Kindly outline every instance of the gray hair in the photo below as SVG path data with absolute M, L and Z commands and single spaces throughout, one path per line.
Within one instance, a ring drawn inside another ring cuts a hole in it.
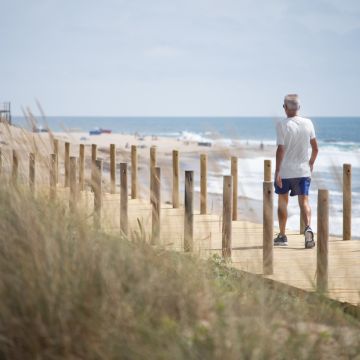
M 289 94 L 285 96 L 284 101 L 284 105 L 287 109 L 292 110 L 299 110 L 300 106 L 300 100 L 298 95 L 296 94 Z

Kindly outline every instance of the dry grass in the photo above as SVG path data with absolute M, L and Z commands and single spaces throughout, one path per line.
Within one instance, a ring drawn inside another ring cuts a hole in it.
M 34 198 L 27 191 L 10 189 L 3 185 L 0 191 L 0 358 L 11 359 L 227 359 L 351 358 L 360 353 L 359 323 L 318 300 L 310 303 L 267 288 L 260 282 L 251 280 L 228 268 L 218 257 L 205 262 L 193 257 L 152 247 L 135 235 L 131 241 L 96 231 L 82 213 L 70 214 L 62 205 L 49 203 L 47 198 Z

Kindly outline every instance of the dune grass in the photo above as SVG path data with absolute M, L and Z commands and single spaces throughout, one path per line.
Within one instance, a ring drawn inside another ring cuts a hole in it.
M 216 257 L 205 262 L 192 256 L 152 247 L 137 234 L 128 239 L 99 232 L 91 226 L 92 222 L 80 210 L 73 215 L 61 204 L 52 203 L 45 197 L 39 196 L 35 198 L 25 190 L 1 186 L 0 191 L 0 359 L 274 359 L 313 358 L 334 359 L 354 357 L 360 353 L 360 323 L 320 300 L 309 302 L 266 287 L 263 283 L 233 270 Z

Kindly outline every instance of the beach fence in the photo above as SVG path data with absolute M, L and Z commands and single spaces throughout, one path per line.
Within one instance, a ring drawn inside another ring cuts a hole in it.
M 150 204 L 139 198 L 138 185 L 138 151 L 135 145 L 131 145 L 130 164 L 116 161 L 116 148 L 114 144 L 110 144 L 110 192 L 105 194 L 103 184 L 106 180 L 103 174 L 103 159 L 98 157 L 96 144 L 91 145 L 90 168 L 90 181 L 86 182 L 86 145 L 79 144 L 78 157 L 71 155 L 71 148 L 76 145 L 55 139 L 53 145 L 53 153 L 49 154 L 49 199 L 68 197 L 69 211 L 76 212 L 82 195 L 92 200 L 93 226 L 97 229 L 107 230 L 106 220 L 103 215 L 105 203 L 110 199 L 117 204 L 114 208 L 119 220 L 119 232 L 130 240 L 134 225 L 139 224 L 144 213 L 149 214 L 148 228 L 150 243 L 155 246 L 163 246 L 162 233 L 164 229 L 170 239 L 173 235 L 179 241 L 173 248 L 187 253 L 212 255 L 219 253 L 226 262 L 235 264 L 238 268 L 261 274 L 269 278 L 291 284 L 296 283 L 290 278 L 286 281 L 277 278 L 277 269 L 282 263 L 289 264 L 292 256 L 290 248 L 276 253 L 273 245 L 274 233 L 274 188 L 272 176 L 272 165 L 270 160 L 264 160 L 263 197 L 263 222 L 258 225 L 243 221 L 238 214 L 238 157 L 230 157 L 230 174 L 223 176 L 222 215 L 210 214 L 207 207 L 208 197 L 207 190 L 208 154 L 200 154 L 200 197 L 199 212 L 194 209 L 194 185 L 196 173 L 190 169 L 183 173 L 184 201 L 182 206 L 180 199 L 180 155 L 178 150 L 172 151 L 172 204 L 166 207 L 161 200 L 161 169 L 157 163 L 157 147 L 151 147 L 149 154 L 149 170 Z M 316 288 L 319 292 L 330 294 L 329 289 L 332 285 L 329 267 L 329 249 L 335 249 L 339 241 L 329 242 L 329 191 L 325 189 L 318 189 L 317 212 Z M 360 246 L 351 240 L 351 164 L 343 164 L 343 241 L 353 244 L 348 249 L 347 256 L 358 260 Z M 0 175 L 4 176 L 2 168 L 4 153 L 11 153 L 11 185 L 19 186 L 18 176 L 20 159 L 18 150 L 11 151 L 0 148 Z M 37 159 L 34 153 L 28 153 L 28 175 L 30 191 L 35 192 Z M 59 180 L 59 149 L 64 145 L 64 181 L 62 186 Z M 120 192 L 116 192 L 116 172 L 119 168 Z M 360 275 L 357 270 L 353 280 L 355 284 L 360 284 Z M 303 250 L 303 258 L 308 258 L 309 250 Z M 259 250 L 261 250 L 261 270 L 259 266 Z M 360 297 L 352 296 L 351 301 L 356 302 Z M 299 238 L 293 235 L 294 242 L 299 244 Z M 132 181 L 128 182 L 129 167 Z M 211 230 L 204 232 L 204 224 Z M 171 224 L 165 229 L 167 220 Z M 295 277 L 300 275 L 294 270 Z M 308 289 L 305 285 L 298 287 Z M 128 194 L 128 183 L 131 188 Z M 335 292 L 333 297 L 340 294 Z

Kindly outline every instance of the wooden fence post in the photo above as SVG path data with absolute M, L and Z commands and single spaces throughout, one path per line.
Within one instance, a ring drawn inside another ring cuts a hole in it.
M 272 168 L 271 170 L 272 166 L 271 160 L 264 160 L 264 181 L 268 182 L 271 181 L 272 181 L 272 173 L 271 175 Z
M 153 182 L 154 177 L 153 173 L 156 166 L 156 147 L 154 146 L 153 145 L 150 149 L 150 203 L 151 201 L 152 196 L 153 188 L 152 190 L 153 184 L 152 180 Z
M 206 214 L 207 212 L 207 155 L 205 154 L 201 154 L 200 157 L 200 214 Z
M 352 214 L 351 216 L 352 208 L 352 169 L 351 164 L 343 164 L 343 240 L 351 240 L 352 234 L 351 236 L 351 232 Z
M 319 188 L 318 193 L 317 223 L 317 237 L 318 241 L 317 248 L 317 290 L 320 292 L 327 292 L 328 286 L 328 249 L 329 227 L 329 195 L 328 190 L 320 190 Z
M 153 184 L 152 195 L 153 193 L 152 200 L 152 236 L 151 243 L 154 245 L 160 243 L 160 218 L 161 198 L 160 177 L 161 173 L 159 167 L 155 167 L 153 170 Z
M 77 172 L 76 165 L 76 157 L 70 157 L 70 169 L 69 174 L 70 190 L 70 194 L 69 203 L 70 211 L 75 211 L 76 207 L 77 199 L 77 195 L 76 176 L 76 170 Z
M 2 150 L 0 147 L 0 177 L 2 174 Z
M 34 153 L 30 153 L 29 156 L 29 183 L 30 191 L 33 193 L 35 190 L 35 155 Z
M 69 187 L 69 181 L 70 163 L 70 144 L 69 142 L 65 142 L 65 155 L 64 159 L 65 175 L 65 187 Z
M 225 260 L 231 260 L 232 240 L 232 185 L 233 179 L 232 181 L 232 176 L 223 176 L 223 212 L 222 235 L 222 255 Z
M 92 144 L 91 149 L 91 189 L 94 193 L 95 184 L 95 180 L 96 174 L 98 170 L 97 169 L 96 160 L 97 162 L 97 146 L 96 144 Z
M 54 139 L 53 142 L 53 152 L 55 156 L 56 154 L 56 159 L 55 170 L 56 170 L 55 174 L 56 180 L 56 185 L 58 182 L 58 168 L 59 150 L 59 141 L 58 139 Z
M 85 170 L 85 146 L 84 144 L 80 144 L 79 149 L 79 191 L 83 191 L 84 189 Z
M 120 163 L 120 231 L 124 236 L 128 236 L 128 195 L 127 174 L 127 163 Z
M 131 147 L 131 198 L 135 200 L 138 196 L 138 167 L 137 150 L 137 146 L 133 145 Z
M 177 150 L 173 150 L 172 155 L 173 175 L 172 200 L 173 208 L 179 208 L 179 171 L 180 173 L 179 164 L 179 151 Z
M 238 204 L 238 158 L 233 156 L 232 158 L 231 156 L 231 173 L 233 182 L 232 187 L 232 194 L 233 192 L 232 201 L 232 220 L 235 221 L 237 220 L 237 214 L 238 208 L 237 210 Z
M 110 192 L 111 194 L 115 194 L 116 192 L 116 149 L 115 144 L 110 144 Z
M 93 178 L 94 206 L 94 224 L 95 228 L 99 229 L 101 226 L 101 219 L 102 197 L 102 168 L 103 164 L 101 159 L 96 159 L 95 161 L 95 165 L 93 173 Z
M 12 155 L 13 155 L 12 170 L 12 180 L 13 184 L 16 184 L 18 177 L 18 166 L 19 164 L 17 151 L 15 150 L 13 150 Z
M 273 185 L 272 181 L 264 181 L 263 186 L 263 275 L 273 275 L 273 225 L 274 221 L 273 216 Z
M 55 199 L 56 195 L 56 173 L 57 173 L 56 169 L 57 159 L 57 155 L 55 154 L 51 154 L 50 159 L 50 199 L 53 200 Z
M 194 198 L 193 200 L 194 188 L 194 171 L 185 171 L 185 198 L 184 205 L 185 209 L 184 220 L 184 252 L 193 252 L 193 225 L 194 219 L 193 208 Z

